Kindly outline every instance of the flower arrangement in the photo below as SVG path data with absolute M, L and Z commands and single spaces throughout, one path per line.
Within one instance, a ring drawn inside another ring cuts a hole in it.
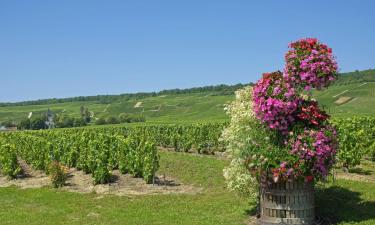
M 297 156 L 297 161 L 293 162 L 293 167 L 290 167 L 287 174 L 287 177 L 294 175 L 294 177 L 304 177 L 308 181 L 315 179 L 325 178 L 328 174 L 329 169 L 331 168 L 334 162 L 334 157 L 337 151 L 336 130 L 331 126 L 324 126 L 319 129 L 311 129 L 305 128 L 301 131 L 291 132 L 286 146 L 290 150 L 290 154 Z M 288 162 L 282 162 L 287 166 Z M 274 173 L 274 177 L 278 177 L 278 175 Z M 280 168 L 287 167 L 280 165 Z
M 255 86 L 253 92 L 254 111 L 258 119 L 267 124 L 269 128 L 281 131 L 285 133 L 289 128 L 295 119 L 292 115 L 296 110 L 298 105 L 299 99 L 295 98 L 296 94 L 294 89 L 289 82 L 285 81 L 283 74 L 279 71 L 276 72 L 263 74 L 263 78 L 258 81 Z
M 302 100 L 304 101 L 300 102 L 299 112 L 296 113 L 297 120 L 303 121 L 306 125 L 317 126 L 323 125 L 325 122 L 329 117 L 329 115 L 324 112 L 324 111 L 320 109 L 317 102 L 312 100 Z
M 327 87 L 337 77 L 337 64 L 334 59 L 331 49 L 312 37 L 294 42 L 289 45 L 290 49 L 285 56 L 286 64 L 284 73 L 279 72 L 265 73 L 253 88 L 244 89 L 238 92 L 249 91 L 247 95 L 237 95 L 235 101 L 229 108 L 228 114 L 232 118 L 229 127 L 223 132 L 223 138 L 227 143 L 227 147 L 233 157 L 239 159 L 235 165 L 226 169 L 226 177 L 234 182 L 227 181 L 233 189 L 244 190 L 255 190 L 261 179 L 265 177 L 276 182 L 290 179 L 311 182 L 321 180 L 326 178 L 333 164 L 337 150 L 337 136 L 335 128 L 330 124 L 328 115 L 311 96 L 311 88 L 320 89 Z M 238 168 L 238 162 L 242 162 L 248 172 L 239 180 L 234 180 L 228 171 L 245 171 Z M 257 184 L 248 184 L 254 188 L 242 188 L 244 177 L 248 180 L 258 180 Z M 246 120 L 235 119 L 239 115 L 246 115 Z M 248 112 L 252 107 L 252 113 Z
M 306 90 L 310 90 L 312 88 L 320 89 L 327 86 L 337 78 L 337 64 L 332 54 L 332 49 L 326 45 L 321 43 L 316 38 L 307 38 L 291 43 L 289 46 L 290 49 L 285 56 L 286 65 L 284 71 L 286 77 L 290 82 L 302 87 Z
M 320 89 L 329 85 L 331 81 L 335 80 L 337 72 L 337 65 L 332 54 L 332 50 L 314 38 L 307 38 L 292 43 L 288 46 L 291 48 L 286 55 L 286 65 L 284 73 L 278 72 L 264 74 L 262 79 L 257 82 L 253 90 L 253 106 L 256 117 L 265 125 L 265 129 L 273 129 L 276 133 L 271 141 L 279 148 L 286 150 L 287 154 L 281 158 L 278 154 L 269 155 L 270 163 L 266 164 L 264 168 L 257 168 L 262 171 L 266 171 L 271 170 L 274 181 L 291 178 L 295 179 L 302 178 L 308 181 L 316 179 L 324 179 L 328 174 L 329 170 L 332 166 L 337 149 L 337 142 L 336 131 L 328 122 L 329 115 L 324 110 L 320 109 L 318 103 L 310 97 L 312 95 L 303 95 L 303 91 L 309 91 L 313 88 Z

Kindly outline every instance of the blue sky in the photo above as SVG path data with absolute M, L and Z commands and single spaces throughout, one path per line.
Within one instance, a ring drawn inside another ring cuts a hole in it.
M 277 0 L 259 1 L 230 1 L 210 0 L 168 1 L 161 0 L 113 1 L 75 0 L 53 1 L 20 0 L 10 1 L 0 0 L 0 102 L 27 100 L 45 98 L 103 94 L 113 94 L 144 91 L 154 91 L 173 88 L 184 88 L 204 85 L 245 83 L 257 80 L 263 72 L 268 72 L 283 68 L 283 59 L 289 42 L 305 37 L 316 37 L 333 48 L 342 72 L 374 68 L 375 50 L 375 1 L 336 0 L 324 1 L 281 1 Z

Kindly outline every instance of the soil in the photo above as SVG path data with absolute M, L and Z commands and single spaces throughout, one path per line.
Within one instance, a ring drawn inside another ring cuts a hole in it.
M 228 153 L 224 151 L 225 152 L 215 151 L 211 153 L 213 154 L 206 153 L 208 154 L 198 153 L 199 152 L 195 149 L 190 149 L 189 151 L 185 152 L 182 151 L 178 153 L 181 154 L 193 155 L 199 157 L 209 157 L 223 160 L 227 160 L 231 158 L 230 157 Z M 160 147 L 159 145 L 158 149 L 159 151 L 166 152 L 175 152 L 177 151 L 173 148 L 169 147 Z
M 78 171 L 75 169 L 70 169 L 69 174 L 69 178 L 66 185 L 62 189 L 64 190 L 83 193 L 111 194 L 120 196 L 133 195 L 167 194 L 182 194 L 180 193 L 193 194 L 198 193 L 202 191 L 202 189 L 180 183 L 175 179 L 171 177 L 166 176 L 164 180 L 164 176 L 156 176 L 154 184 L 148 184 L 141 178 L 135 178 L 128 174 L 124 175 L 117 170 L 112 172 L 113 178 L 112 182 L 108 184 L 93 185 L 92 180 L 91 174 L 86 174 L 82 171 Z
M 375 177 L 370 175 L 364 175 L 353 173 L 343 172 L 339 172 L 335 174 L 335 177 L 338 179 L 342 179 L 356 181 L 373 182 L 375 183 Z
M 92 179 L 91 174 L 86 174 L 82 171 L 71 168 L 68 173 L 68 179 L 65 186 L 60 189 L 62 190 L 80 193 L 110 194 L 120 196 L 148 195 L 163 194 L 196 194 L 202 192 L 204 189 L 188 185 L 183 184 L 172 177 L 160 175 L 155 177 L 154 184 L 148 184 L 141 178 L 135 178 L 128 174 L 124 175 L 119 172 L 118 170 L 112 171 L 113 179 L 110 184 L 104 184 L 94 185 Z M 39 188 L 52 185 L 49 178 L 43 171 L 38 171 L 34 170 L 22 160 L 18 160 L 23 170 L 24 175 L 17 177 L 17 179 L 10 180 L 6 177 L 0 175 L 0 187 L 8 187 L 14 185 L 22 189 L 33 188 Z
M 248 220 L 246 220 L 244 224 L 247 225 L 258 225 L 258 223 L 259 225 L 258 220 L 256 216 L 250 216 Z
M 341 168 L 335 168 L 334 173 L 335 177 L 339 179 L 342 179 L 355 181 L 370 182 L 374 182 L 375 184 L 375 164 L 371 161 L 367 159 L 365 159 L 361 161 L 361 165 L 359 165 L 349 170 L 344 170 Z
M 8 187 L 14 185 L 20 187 L 21 189 L 30 188 L 37 188 L 45 186 L 47 186 L 50 184 L 50 180 L 48 176 L 47 177 L 43 171 L 33 170 L 29 165 L 25 163 L 25 161 L 18 159 L 18 163 L 19 163 L 22 169 L 23 173 L 23 175 L 19 176 L 15 179 L 10 180 L 6 177 L 2 176 L 0 176 L 0 187 Z

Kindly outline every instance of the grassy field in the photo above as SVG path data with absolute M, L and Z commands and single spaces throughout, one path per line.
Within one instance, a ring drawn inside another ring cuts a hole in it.
M 156 195 L 122 197 L 106 195 L 102 196 L 95 194 L 80 194 L 61 191 L 49 188 L 35 189 L 20 189 L 16 187 L 0 188 L 0 218 L 1 224 L 33 225 L 48 224 L 128 224 L 132 225 L 171 224 L 243 224 L 249 219 L 249 213 L 254 211 L 254 206 L 250 205 L 247 200 L 227 191 L 222 174 L 222 170 L 228 162 L 208 156 L 200 156 L 178 153 L 161 152 L 161 168 L 159 172 L 174 177 L 183 183 L 203 188 L 203 192 L 195 195 L 188 194 Z M 336 224 L 359 224 L 368 225 L 375 224 L 375 183 L 371 182 L 352 181 L 340 179 L 321 186 L 317 192 L 317 210 L 320 216 Z M 371 166 L 371 172 L 369 176 L 374 176 L 375 168 Z

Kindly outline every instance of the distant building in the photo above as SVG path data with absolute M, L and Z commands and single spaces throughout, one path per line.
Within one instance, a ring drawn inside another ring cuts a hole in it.
M 1 126 L 0 128 L 0 132 L 1 132 L 16 131 L 17 129 L 17 127 L 9 127 Z
M 47 121 L 45 121 L 45 123 L 48 129 L 53 129 L 55 126 L 54 120 L 54 116 L 51 110 L 49 109 L 48 108 L 47 115 Z

